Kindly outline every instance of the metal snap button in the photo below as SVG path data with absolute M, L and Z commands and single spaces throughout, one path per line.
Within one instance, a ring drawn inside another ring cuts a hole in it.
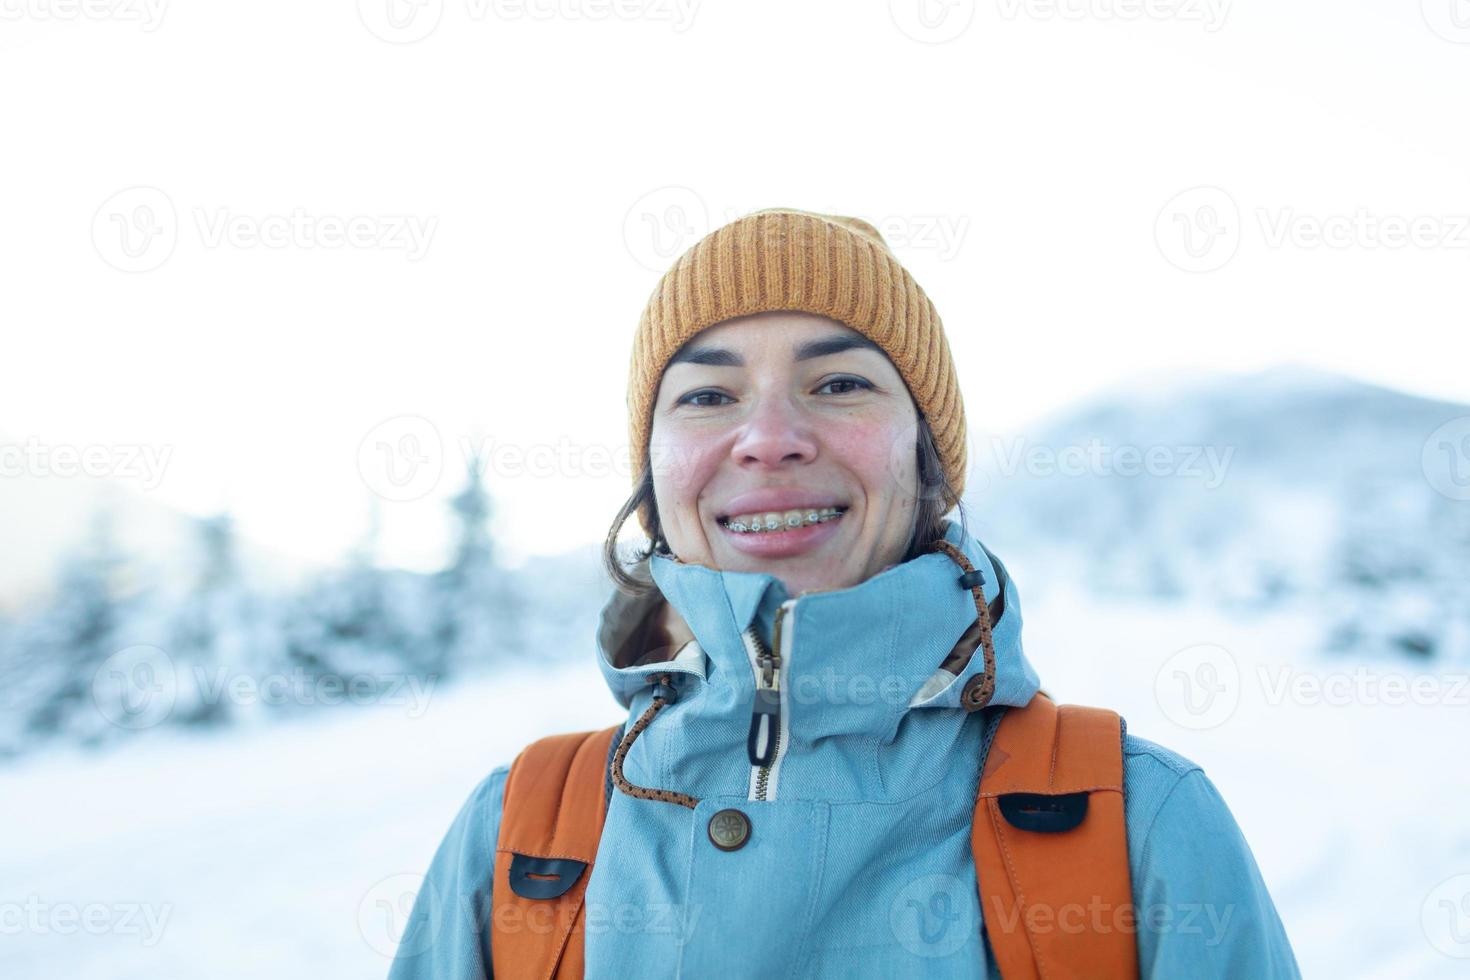
M 748 841 L 751 829 L 749 818 L 741 811 L 732 807 L 716 812 L 710 819 L 708 826 L 708 834 L 712 843 L 721 850 L 730 851 L 739 849 Z

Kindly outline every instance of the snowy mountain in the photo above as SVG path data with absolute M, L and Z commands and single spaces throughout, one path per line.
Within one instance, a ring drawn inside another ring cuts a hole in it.
M 1323 648 L 1470 658 L 1470 504 L 1458 490 L 1470 480 L 1470 456 L 1445 425 L 1470 416 L 1470 405 L 1430 400 L 1318 371 L 1284 366 L 1252 375 L 1192 378 L 1185 384 L 1116 390 L 1025 432 L 973 438 L 976 471 L 965 505 L 982 539 L 1028 573 L 1022 580 L 1033 586 L 1064 577 L 1101 594 L 1208 599 L 1245 611 L 1303 604 L 1324 614 Z

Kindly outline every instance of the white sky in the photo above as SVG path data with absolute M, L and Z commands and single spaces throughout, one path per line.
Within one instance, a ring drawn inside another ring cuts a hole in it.
M 0 438 L 52 447 L 147 447 L 170 456 L 150 497 L 198 514 L 229 507 L 247 536 L 291 554 L 332 561 L 361 533 L 373 484 L 389 493 L 376 442 L 422 452 L 414 500 L 384 504 L 386 559 L 432 567 L 444 548 L 444 497 L 460 484 L 462 439 L 489 439 L 518 453 L 570 446 L 571 463 L 545 476 L 514 475 L 505 456 L 486 474 L 498 504 L 497 528 L 513 560 L 600 539 L 630 481 L 590 455 L 626 452 L 624 389 L 632 329 L 661 268 L 703 231 L 750 210 L 778 205 L 858 215 L 876 223 L 940 308 L 959 365 L 972 431 L 1015 430 L 1085 394 L 1141 373 L 1253 368 L 1289 359 L 1440 397 L 1467 399 L 1470 184 L 1470 5 L 1463 0 L 1292 3 L 1149 0 L 1169 17 L 1124 18 L 1130 0 L 836 2 L 618 0 L 648 16 L 591 18 L 576 0 L 430 0 L 396 35 L 384 1 L 231 5 L 95 0 L 99 14 L 67 17 L 67 0 L 5 0 L 0 7 L 3 329 Z M 1343 248 L 1301 237 L 1362 211 L 1378 222 L 1421 218 L 1422 243 L 1387 248 L 1379 231 L 1349 228 Z M 247 237 L 298 211 L 313 235 L 360 215 L 369 244 L 329 247 L 300 231 L 269 247 Z M 1218 247 L 1189 256 L 1180 222 L 1217 216 Z M 129 258 L 118 221 L 165 229 Z M 395 230 L 403 215 L 421 233 L 415 243 Z

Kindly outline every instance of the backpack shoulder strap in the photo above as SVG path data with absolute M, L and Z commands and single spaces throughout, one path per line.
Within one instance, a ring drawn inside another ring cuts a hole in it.
M 980 781 L 972 834 L 983 920 L 1000 972 L 1008 980 L 1041 980 L 1045 978 L 1134 978 L 1138 977 L 1135 912 L 1133 908 L 1123 804 L 1123 724 L 1119 715 L 1106 709 L 1056 704 L 1040 692 L 1023 708 L 1006 708 L 994 736 Z
M 540 978 L 583 976 L 584 896 L 600 840 L 607 802 L 605 791 L 611 746 L 622 725 L 598 731 L 549 736 L 532 743 L 515 758 L 507 778 L 495 861 L 491 906 L 491 954 L 495 976 Z

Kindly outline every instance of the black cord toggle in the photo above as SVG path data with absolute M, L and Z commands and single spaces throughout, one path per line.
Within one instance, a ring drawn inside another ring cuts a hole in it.
M 987 582 L 983 573 L 980 569 L 973 569 L 959 576 L 958 581 L 960 586 L 966 590 L 970 590 L 977 586 L 982 586 Z

